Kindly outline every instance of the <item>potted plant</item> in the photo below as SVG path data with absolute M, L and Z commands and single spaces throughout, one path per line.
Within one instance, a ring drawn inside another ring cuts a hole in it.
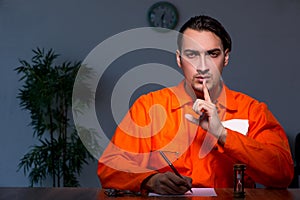
M 42 185 L 44 180 L 51 177 L 53 187 L 74 187 L 79 186 L 78 177 L 82 170 L 83 165 L 88 163 L 88 161 L 93 159 L 92 155 L 88 152 L 79 137 L 71 118 L 72 95 L 73 85 L 78 71 L 82 62 L 64 62 L 58 65 L 55 62 L 59 55 L 55 53 L 52 49 L 46 51 L 37 47 L 33 52 L 34 54 L 30 62 L 24 60 L 20 60 L 21 66 L 15 69 L 17 73 L 21 75 L 20 81 L 22 81 L 23 85 L 17 97 L 20 101 L 20 106 L 24 109 L 30 111 L 31 122 L 30 124 L 33 128 L 33 136 L 38 139 L 39 143 L 32 146 L 28 152 L 21 158 L 18 166 L 18 170 L 23 168 L 24 174 L 28 176 L 31 186 L 38 184 Z

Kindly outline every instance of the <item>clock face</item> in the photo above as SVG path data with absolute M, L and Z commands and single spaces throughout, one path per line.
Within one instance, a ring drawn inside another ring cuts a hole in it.
M 174 29 L 177 24 L 178 20 L 178 12 L 175 6 L 172 4 L 168 2 L 157 2 L 151 6 L 148 12 L 148 21 L 151 27 L 158 27 L 170 29 Z

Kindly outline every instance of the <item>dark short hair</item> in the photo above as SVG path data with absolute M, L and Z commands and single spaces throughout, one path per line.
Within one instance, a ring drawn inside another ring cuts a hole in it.
M 182 36 L 185 30 L 189 28 L 194 30 L 201 31 L 208 31 L 212 32 L 216 35 L 221 39 L 224 50 L 228 49 L 230 53 L 232 46 L 231 48 L 232 43 L 230 35 L 228 33 L 219 21 L 211 17 L 203 15 L 199 15 L 201 16 L 196 16 L 191 18 L 180 28 L 179 32 L 180 32 L 177 39 L 177 45 L 179 50 L 181 50 L 182 46 Z

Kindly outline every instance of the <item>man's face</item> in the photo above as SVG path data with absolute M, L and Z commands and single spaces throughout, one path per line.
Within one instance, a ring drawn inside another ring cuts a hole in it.
M 228 64 L 229 53 L 227 50 L 224 52 L 223 46 L 220 38 L 213 33 L 208 31 L 197 31 L 192 29 L 188 29 L 183 32 L 182 47 L 181 51 L 177 50 L 176 54 L 177 58 L 177 62 L 180 68 L 182 68 L 186 81 L 194 90 L 197 96 L 202 96 L 203 92 L 203 81 L 205 80 L 206 85 L 210 91 L 216 91 L 220 85 L 222 71 L 224 66 Z

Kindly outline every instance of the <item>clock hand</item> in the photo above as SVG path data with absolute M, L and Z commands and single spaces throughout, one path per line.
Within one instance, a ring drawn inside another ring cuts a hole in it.
M 164 11 L 161 17 L 161 21 L 162 27 L 165 23 L 165 13 Z
M 165 14 L 165 13 L 164 11 L 161 17 L 161 20 L 164 20 Z

